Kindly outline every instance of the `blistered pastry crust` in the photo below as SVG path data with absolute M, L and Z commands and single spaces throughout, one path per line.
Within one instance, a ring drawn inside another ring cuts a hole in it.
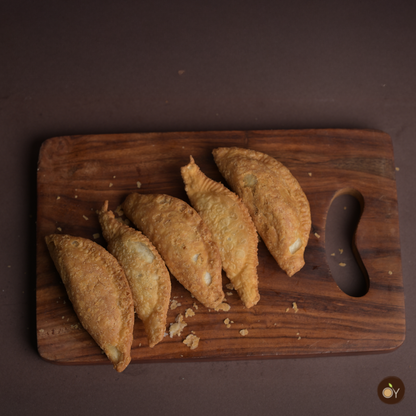
M 150 347 L 153 347 L 163 339 L 166 328 L 166 321 L 171 291 L 171 285 L 170 276 L 163 260 L 148 238 L 138 231 L 115 219 L 113 212 L 108 210 L 107 200 L 98 214 L 104 237 L 108 243 L 108 251 L 114 255 L 124 270 L 132 292 L 136 312 L 139 318 L 143 321 Z
M 185 189 L 192 205 L 200 215 L 212 233 L 213 237 L 219 248 L 223 268 L 243 302 L 247 308 L 254 306 L 260 299 L 258 288 L 258 277 L 257 273 L 258 259 L 257 251 L 258 239 L 255 227 L 247 209 L 238 196 L 223 185 L 208 178 L 195 163 L 191 155 L 189 164 L 181 168 L 181 172 L 185 185 Z
M 247 207 L 258 231 L 268 249 L 283 270 L 291 277 L 304 266 L 304 253 L 309 237 L 311 225 L 311 219 L 309 203 L 298 182 L 286 167 L 275 159 L 265 154 L 256 151 L 240 148 L 218 148 L 213 151 L 215 161 L 221 173 L 235 192 L 240 196 Z
M 213 308 L 220 304 L 224 296 L 222 289 L 221 260 L 218 248 L 212 239 L 211 233 L 198 214 L 193 208 L 183 201 L 168 195 L 158 194 L 145 195 L 135 193 L 128 195 L 123 205 L 123 209 L 126 215 L 152 242 L 162 257 L 170 271 L 183 286 L 188 290 L 206 307 Z
M 53 234 L 45 238 L 51 256 L 64 284 L 70 300 L 81 324 L 104 351 L 118 372 L 123 371 L 131 360 L 130 352 L 133 339 L 134 311 L 132 295 L 125 275 L 117 260 L 101 246 L 87 239 L 65 235 Z

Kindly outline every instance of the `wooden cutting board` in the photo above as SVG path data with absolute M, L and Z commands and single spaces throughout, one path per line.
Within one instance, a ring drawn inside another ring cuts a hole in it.
M 149 133 L 56 137 L 45 141 L 40 151 L 38 174 L 37 251 L 37 332 L 39 353 L 44 359 L 63 364 L 110 363 L 92 339 L 81 326 L 68 299 L 63 285 L 46 248 L 44 237 L 52 233 L 63 233 L 93 239 L 95 234 L 101 233 L 96 213 L 105 199 L 110 201 L 110 209 L 115 210 L 130 192 L 164 193 L 187 200 L 179 168 L 187 164 L 191 154 L 205 174 L 215 180 L 224 182 L 213 160 L 212 149 L 222 146 L 237 146 L 267 153 L 286 165 L 298 180 L 309 199 L 313 225 L 305 255 L 306 266 L 291 279 L 280 269 L 263 244 L 259 243 L 259 277 L 260 303 L 251 309 L 244 308 L 235 291 L 225 289 L 227 301 L 231 307 L 228 312 L 209 310 L 200 304 L 172 277 L 172 297 L 181 305 L 168 312 L 168 324 L 174 322 L 176 316 L 191 307 L 196 316 L 185 318 L 187 325 L 180 337 L 167 337 L 154 348 L 149 348 L 142 323 L 136 318 L 131 362 L 299 357 L 385 352 L 394 350 L 403 343 L 405 335 L 405 320 L 397 200 L 392 143 L 388 135 L 377 130 L 331 130 L 294 130 Z M 325 229 L 328 210 L 335 195 L 346 192 L 363 198 L 364 208 L 355 238 L 355 243 L 368 274 L 369 290 L 364 296 L 355 297 L 345 294 L 333 280 L 325 249 Z M 200 339 L 199 348 L 191 350 L 182 341 L 192 330 Z M 100 236 L 95 241 L 105 246 L 105 240 Z M 249 331 L 245 337 L 239 333 L 244 329 Z M 232 322 L 228 328 L 224 322 L 227 318 Z M 229 282 L 223 277 L 224 286 Z

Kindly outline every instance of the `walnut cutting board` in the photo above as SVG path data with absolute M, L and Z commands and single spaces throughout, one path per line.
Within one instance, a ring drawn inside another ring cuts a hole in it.
M 211 153 L 214 148 L 222 146 L 235 146 L 253 149 L 269 154 L 287 166 L 298 180 L 311 203 L 312 229 L 305 255 L 306 264 L 302 270 L 290 278 L 280 269 L 263 244 L 259 243 L 259 277 L 260 303 L 251 309 L 244 308 L 236 293 L 225 296 L 231 308 L 228 312 L 208 310 L 199 303 L 172 277 L 172 295 L 181 305 L 168 313 L 168 324 L 188 308 L 193 308 L 196 315 L 184 319 L 188 324 L 180 337 L 167 337 L 154 348 L 149 348 L 142 323 L 136 318 L 132 351 L 132 362 L 298 357 L 384 352 L 391 351 L 400 346 L 405 338 L 404 298 L 401 265 L 397 199 L 392 143 L 388 135 L 377 130 L 298 130 L 156 133 L 99 135 L 60 137 L 47 140 L 40 149 L 38 177 L 37 250 L 37 332 L 39 353 L 44 359 L 63 364 L 83 364 L 110 363 L 80 324 L 68 299 L 63 285 L 46 248 L 44 236 L 57 232 L 93 239 L 93 234 L 101 233 L 96 213 L 106 199 L 114 211 L 129 192 L 164 193 L 187 200 L 179 168 L 187 164 L 191 154 L 204 173 L 213 179 L 224 182 L 216 167 Z M 356 233 L 355 242 L 369 277 L 369 291 L 360 298 L 348 296 L 335 283 L 328 265 L 325 249 L 325 224 L 331 202 L 338 191 L 357 190 L 364 197 L 365 207 Z M 192 330 L 200 339 L 199 347 L 191 351 L 182 341 Z M 233 322 L 229 329 L 223 322 L 227 317 Z M 94 240 L 105 247 L 103 237 Z M 249 330 L 246 336 L 239 335 L 242 329 Z M 292 307 L 294 301 L 298 307 L 297 313 Z M 224 286 L 229 282 L 223 277 Z

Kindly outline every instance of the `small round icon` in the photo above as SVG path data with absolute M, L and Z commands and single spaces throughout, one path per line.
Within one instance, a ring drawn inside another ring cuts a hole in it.
M 379 383 L 377 391 L 379 396 L 380 400 L 387 404 L 395 404 L 401 401 L 404 397 L 405 387 L 403 381 L 397 377 L 392 376 L 386 378 Z

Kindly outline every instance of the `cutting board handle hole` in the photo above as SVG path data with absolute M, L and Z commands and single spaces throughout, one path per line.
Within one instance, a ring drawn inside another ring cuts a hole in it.
M 360 297 L 365 295 L 369 289 L 369 280 L 367 271 L 356 247 L 355 242 L 355 236 L 360 219 L 364 209 L 364 197 L 359 191 L 353 188 L 345 188 L 336 192 L 331 202 L 327 217 L 325 229 L 325 248 L 327 261 L 334 279 L 339 288 L 346 294 L 353 297 Z

